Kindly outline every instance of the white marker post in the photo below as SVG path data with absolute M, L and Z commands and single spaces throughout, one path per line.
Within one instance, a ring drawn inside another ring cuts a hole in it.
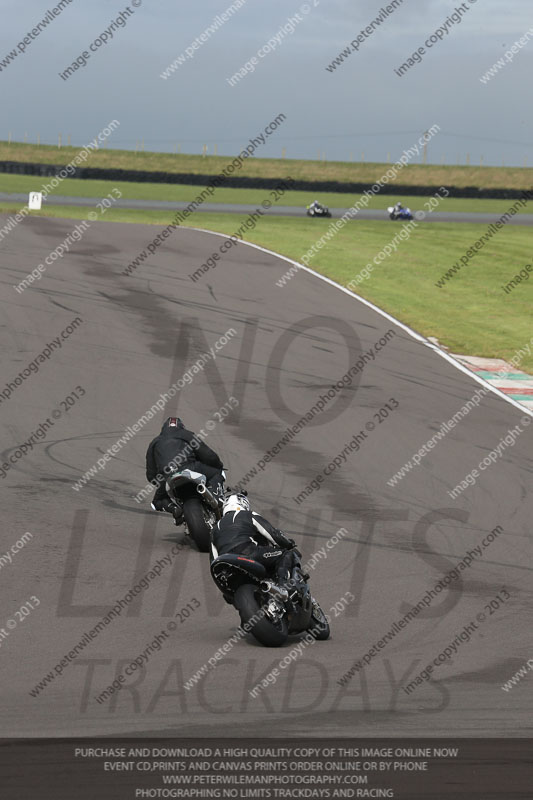
M 30 210 L 40 210 L 42 206 L 42 193 L 38 192 L 29 192 L 29 201 L 28 206 Z

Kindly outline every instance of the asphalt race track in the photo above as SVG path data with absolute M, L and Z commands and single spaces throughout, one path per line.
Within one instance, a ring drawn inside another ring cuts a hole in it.
M 257 248 L 238 243 L 196 284 L 187 277 L 218 247 L 217 236 L 181 228 L 129 277 L 120 272 L 155 236 L 154 226 L 94 222 L 81 240 L 20 295 L 13 288 L 71 232 L 74 221 L 37 217 L 23 222 L 2 241 L 2 374 L 0 392 L 32 363 L 37 365 L 0 405 L 4 424 L 3 463 L 49 418 L 54 423 L 4 475 L 4 552 L 28 530 L 33 536 L 2 568 L 1 727 L 3 737 L 106 735 L 309 736 L 524 736 L 532 724 L 522 685 L 506 693 L 500 688 L 530 656 L 532 580 L 531 417 L 492 391 L 394 488 L 386 482 L 481 386 L 411 333 L 346 293 L 302 269 L 281 289 L 275 283 L 291 265 Z M 247 484 L 253 505 L 299 541 L 306 561 L 343 528 L 346 532 L 311 569 L 311 589 L 331 618 L 332 639 L 295 649 L 298 639 L 280 650 L 265 649 L 248 639 L 237 641 L 219 665 L 189 691 L 182 686 L 237 631 L 238 614 L 225 604 L 208 575 L 208 559 L 188 545 L 69 663 L 34 697 L 29 693 L 133 586 L 185 536 L 167 518 L 132 499 L 145 484 L 144 450 L 167 416 L 178 412 L 190 428 L 208 432 L 207 442 L 221 454 L 233 483 L 238 482 L 347 371 L 372 349 L 358 375 Z M 236 331 L 199 373 L 78 492 L 71 487 L 191 366 L 232 328 Z M 336 682 L 497 525 L 501 530 L 478 558 L 397 633 L 343 687 Z M 167 636 L 160 650 L 104 703 L 94 700 L 163 630 Z M 448 493 L 518 424 L 524 432 L 455 500 Z M 403 689 L 475 619 L 477 628 L 431 676 L 408 695 Z M 358 435 L 358 447 L 302 501 L 293 500 Z M 253 698 L 248 692 L 276 667 L 280 677 Z M 216 413 L 233 395 L 240 404 L 228 418 L 216 422 Z M 194 597 L 202 605 L 188 617 L 175 617 Z M 47 359 L 37 358 L 59 336 Z M 29 601 L 31 614 L 16 612 Z
M 423 212 L 412 208 L 413 213 L 417 212 L 415 218 L 418 222 L 443 222 L 491 224 L 500 219 L 502 214 L 453 212 Z M 184 211 L 190 204 L 183 202 L 155 201 L 127 199 L 119 199 L 114 202 L 114 206 L 118 208 Z M 249 214 L 256 210 L 257 206 L 244 204 L 203 203 L 196 210 L 200 212 Z M 78 197 L 54 195 L 50 199 L 50 205 L 94 206 L 97 199 Z M 297 206 L 275 206 L 262 210 L 265 215 L 297 217 L 305 218 L 305 209 Z M 363 209 L 358 212 L 357 218 L 369 220 L 389 220 L 387 210 L 367 210 Z M 533 214 L 518 214 L 510 218 L 506 224 L 533 226 Z M 14 202 L 25 204 L 28 200 L 28 195 L 23 193 L 12 194 L 0 193 L 0 201 Z M 341 218 L 350 208 L 331 208 L 332 218 Z M 420 197 L 420 205 L 424 203 L 424 198 Z

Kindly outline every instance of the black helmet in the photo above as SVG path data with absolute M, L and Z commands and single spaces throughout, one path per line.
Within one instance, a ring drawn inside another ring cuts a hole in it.
M 184 429 L 185 427 L 181 419 L 177 417 L 169 417 L 165 422 L 162 427 L 161 433 L 167 430 L 178 429 Z

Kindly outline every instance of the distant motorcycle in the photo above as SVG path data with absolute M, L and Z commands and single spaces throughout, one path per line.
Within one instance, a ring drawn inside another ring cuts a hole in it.
M 294 567 L 290 578 L 283 582 L 278 582 L 277 578 L 268 573 L 264 566 L 251 558 L 231 553 L 220 555 L 211 562 L 211 574 L 226 601 L 238 610 L 244 630 L 251 633 L 263 646 L 274 647 L 283 645 L 289 635 L 302 633 L 308 631 L 318 640 L 329 639 L 330 629 L 328 620 L 317 601 L 312 597 L 307 581 L 310 576 L 303 573 L 300 566 Z
M 189 469 L 185 469 L 171 474 L 166 481 L 166 487 L 169 497 L 182 509 L 187 533 L 193 540 L 201 552 L 209 552 L 210 548 L 212 528 L 221 517 L 221 504 L 217 498 L 206 485 L 206 476 L 202 474 Z
M 396 220 L 400 219 L 411 220 L 413 219 L 413 214 L 409 208 L 403 208 L 398 211 L 393 207 L 388 207 L 389 216 L 391 220 Z
M 332 216 L 330 211 L 328 207 L 322 205 L 317 203 L 314 203 L 307 206 L 307 216 L 314 217 L 324 217 L 328 218 Z

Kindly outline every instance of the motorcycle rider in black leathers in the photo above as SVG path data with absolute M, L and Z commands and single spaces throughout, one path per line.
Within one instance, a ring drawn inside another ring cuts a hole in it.
M 234 493 L 226 497 L 223 504 L 222 517 L 213 529 L 211 550 L 213 559 L 225 553 L 233 553 L 249 557 L 260 563 L 268 570 L 274 570 L 278 580 L 285 581 L 289 579 L 295 566 L 299 566 L 300 553 L 296 548 L 295 542 L 257 513 L 252 511 L 248 499 L 244 494 Z
M 196 434 L 186 429 L 181 419 L 176 417 L 169 417 L 162 426 L 161 433 L 149 444 L 146 456 L 146 479 L 157 487 L 151 506 L 154 511 L 167 511 L 173 514 L 176 524 L 181 524 L 183 517 L 181 510 L 168 495 L 166 488 L 166 481 L 172 472 L 188 469 L 205 474 L 207 487 L 222 501 L 224 479 L 222 462 L 216 452 L 202 442 Z

